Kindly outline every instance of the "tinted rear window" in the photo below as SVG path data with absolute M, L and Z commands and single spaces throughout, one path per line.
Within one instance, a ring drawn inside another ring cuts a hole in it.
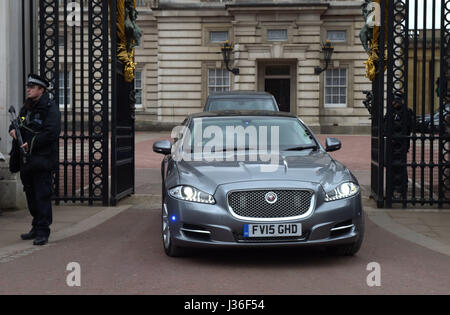
M 233 99 L 214 99 L 210 101 L 209 107 L 208 111 L 232 110 L 275 110 L 275 106 L 272 100 L 267 98 L 249 99 Z

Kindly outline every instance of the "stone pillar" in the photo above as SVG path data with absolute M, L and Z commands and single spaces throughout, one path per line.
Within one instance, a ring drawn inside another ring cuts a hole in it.
M 23 66 L 22 31 L 22 1 L 12 0 L 2 0 L 0 3 L 0 19 L 6 27 L 0 29 L 0 69 L 3 69 L 0 73 L 0 150 L 6 157 L 10 150 L 11 144 L 11 139 L 8 133 L 9 121 L 8 109 L 13 104 L 16 108 L 17 112 L 22 105 L 24 92 Z M 11 208 L 22 208 L 24 205 L 24 195 L 22 191 L 22 186 L 18 175 L 9 173 L 7 162 L 0 162 L 0 209 Z
M 0 162 L 0 213 L 6 209 L 23 209 L 27 207 L 26 201 L 26 197 L 23 191 L 23 187 L 20 178 L 19 174 L 12 174 L 9 172 L 8 157 L 6 162 Z
M 0 135 L 1 139 L 0 146 L 0 150 L 3 154 L 8 152 L 11 144 L 11 139 L 8 134 L 9 120 L 8 110 L 11 105 L 14 105 L 17 112 L 22 107 L 24 92 L 23 63 L 22 54 L 23 56 L 22 41 L 22 1 L 8 0 L 0 1 L 0 18 L 6 27 L 0 30 L 0 69 L 3 69 L 0 73 Z
M 10 39 L 9 28 L 10 20 L 9 16 L 10 14 L 9 10 L 11 1 L 0 1 L 0 18 L 7 27 L 0 30 L 0 69 L 3 69 L 0 73 L 0 147 L 0 151 L 5 155 L 9 147 L 10 141 L 8 137 L 7 129 L 9 125 L 8 114 L 9 92 L 9 79 L 10 65 L 8 60 L 9 54 L 9 47 Z

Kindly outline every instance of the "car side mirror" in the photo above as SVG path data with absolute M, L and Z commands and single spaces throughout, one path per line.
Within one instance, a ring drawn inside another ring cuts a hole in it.
M 326 151 L 329 152 L 340 150 L 342 145 L 340 140 L 335 138 L 327 138 L 326 141 Z
M 171 154 L 172 146 L 171 142 L 167 140 L 164 140 L 156 142 L 153 145 L 153 151 L 156 153 L 167 155 Z

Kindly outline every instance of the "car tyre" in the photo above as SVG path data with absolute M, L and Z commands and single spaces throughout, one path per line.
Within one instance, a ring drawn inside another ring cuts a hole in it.
M 362 213 L 361 224 L 359 228 L 359 237 L 357 241 L 349 244 L 335 246 L 327 248 L 328 252 L 333 255 L 338 256 L 354 256 L 360 249 L 364 238 L 365 226 L 365 217 Z
M 172 234 L 170 230 L 170 220 L 167 208 L 163 200 L 162 206 L 161 225 L 161 234 L 163 245 L 164 250 L 167 256 L 172 257 L 181 257 L 186 255 L 186 252 L 185 248 L 180 247 L 173 244 L 172 238 Z

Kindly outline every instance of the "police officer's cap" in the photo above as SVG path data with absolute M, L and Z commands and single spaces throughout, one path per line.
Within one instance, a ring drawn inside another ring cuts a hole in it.
M 27 82 L 27 86 L 31 86 L 38 85 L 46 89 L 50 88 L 49 87 L 49 82 L 44 78 L 38 75 L 34 74 L 29 74 Z

